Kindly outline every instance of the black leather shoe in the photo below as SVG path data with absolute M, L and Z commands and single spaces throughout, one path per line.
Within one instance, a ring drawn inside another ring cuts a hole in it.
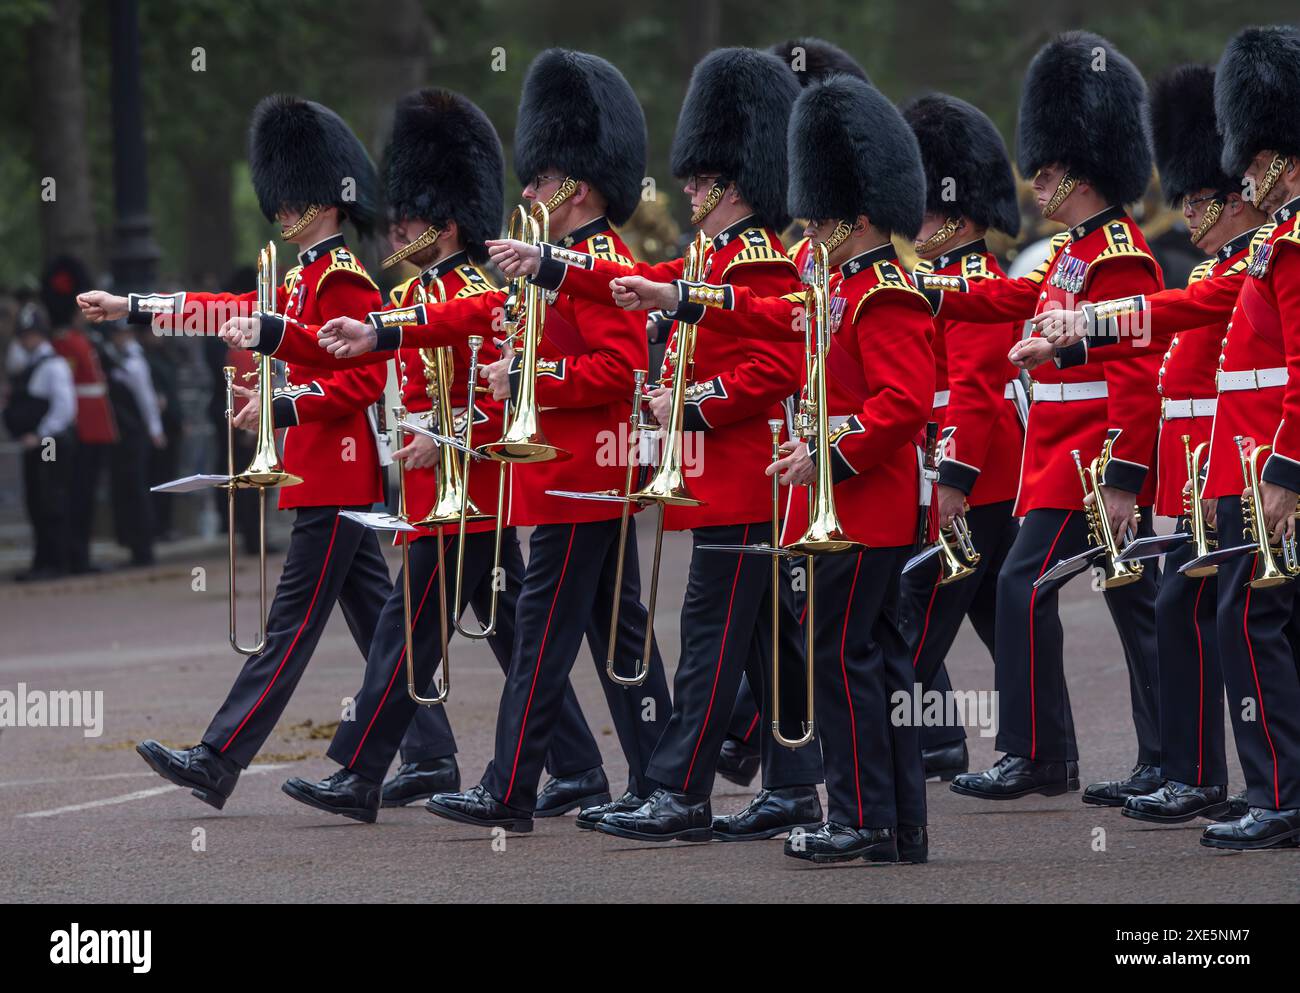
M 480 783 L 463 792 L 436 794 L 425 803 L 426 810 L 441 817 L 462 823 L 484 827 L 502 827 L 513 833 L 530 833 L 533 829 L 533 818 L 529 812 L 510 807 L 497 800 Z
M 549 780 L 538 794 L 534 817 L 553 817 L 565 814 L 574 809 L 581 810 L 610 802 L 609 785 L 602 768 L 597 767 L 570 777 L 555 777 Z
M 1114 807 L 1123 807 L 1128 798 L 1152 794 L 1163 786 L 1166 780 L 1161 773 L 1159 767 L 1139 762 L 1126 779 L 1100 782 L 1088 785 L 1081 799 L 1085 804 Z
M 1200 817 L 1216 820 L 1228 811 L 1227 786 L 1194 786 L 1170 780 L 1149 795 L 1128 797 L 1121 812 L 1125 816 L 1144 821 L 1168 824 L 1182 823 Z
M 625 813 L 635 811 L 645 803 L 648 798 L 639 796 L 629 791 L 617 799 L 593 806 L 581 809 L 576 818 L 577 828 L 585 830 L 594 830 L 598 822 L 608 813 Z
M 1199 843 L 1207 847 L 1236 850 L 1255 850 L 1273 848 L 1286 848 L 1300 846 L 1300 809 L 1274 810 L 1251 807 L 1243 818 L 1235 822 L 1209 825 L 1204 831 Z
M 759 751 L 734 738 L 727 738 L 720 749 L 716 770 L 718 775 L 731 782 L 747 788 L 753 781 L 758 772 L 760 761 Z
M 770 839 L 798 828 L 814 832 L 823 822 L 823 814 L 816 786 L 798 786 L 772 790 L 762 789 L 745 808 L 734 814 L 714 817 L 712 824 L 712 838 L 721 841 L 745 841 Z
M 951 781 L 955 776 L 965 773 L 969 770 L 969 757 L 966 741 L 962 741 L 922 750 L 924 773 L 927 780 L 937 779 L 941 782 Z
M 1242 790 L 1228 798 L 1228 810 L 1216 819 L 1222 822 L 1239 820 L 1249 812 L 1249 804 L 1246 791 Z
M 923 864 L 928 862 L 928 830 L 926 826 L 899 825 L 896 831 L 898 858 L 899 863 L 916 864 Z
M 381 802 L 382 807 L 400 807 L 419 800 L 425 800 L 437 793 L 459 792 L 461 783 L 457 761 L 453 755 L 418 762 L 402 764 L 395 775 L 383 784 Z
M 312 782 L 299 777 L 292 777 L 282 785 L 282 791 L 294 799 L 323 811 L 336 814 L 365 823 L 375 823 L 380 805 L 381 784 L 358 774 L 347 768 L 340 768 L 327 778 L 318 782 Z
M 852 861 L 860 858 L 870 862 L 898 862 L 899 854 L 894 830 L 890 828 L 855 828 L 828 821 L 814 832 L 793 832 L 784 845 L 784 854 L 790 857 L 820 864 Z
M 603 816 L 595 825 L 596 831 L 623 838 L 647 841 L 667 841 L 706 842 L 711 840 L 713 821 L 709 797 L 697 798 L 660 788 L 655 790 L 642 807 L 630 812 L 611 812 Z
M 171 749 L 154 740 L 146 740 L 137 745 L 136 751 L 161 777 L 179 786 L 191 789 L 192 794 L 220 811 L 223 806 L 236 785 L 241 769 L 236 763 L 223 757 L 203 742 L 191 749 Z
M 956 775 L 950 785 L 951 791 L 964 795 L 993 800 L 1005 800 L 1036 794 L 1055 796 L 1079 789 L 1077 762 L 1044 762 L 1008 754 L 1003 756 L 991 769 L 978 773 L 968 773 Z

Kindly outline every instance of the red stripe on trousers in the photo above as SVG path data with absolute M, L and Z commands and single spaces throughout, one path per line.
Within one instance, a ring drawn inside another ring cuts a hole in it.
M 566 573 L 576 531 L 576 524 L 571 526 L 571 534 L 560 576 L 556 584 L 555 591 L 536 660 L 534 673 L 521 725 L 508 786 L 502 802 L 508 805 L 513 789 L 520 754 L 543 655 L 560 590 Z
M 1202 577 L 1194 603 L 1193 614 L 1193 625 L 1196 635 L 1198 654 L 1198 744 L 1197 785 L 1201 785 L 1203 764 L 1204 704 L 1204 654 L 1199 622 L 1199 605 L 1206 582 L 1206 577 Z
M 715 674 L 706 713 L 697 740 L 683 783 L 682 792 L 689 793 L 689 783 L 702 741 L 710 721 L 728 635 L 730 622 L 734 605 L 734 600 L 744 556 L 738 554 L 736 569 L 733 580 L 720 648 L 715 666 Z M 747 544 L 750 529 L 747 525 L 741 544 Z
M 1031 744 L 1031 760 L 1036 758 L 1036 653 L 1034 611 L 1037 589 L 1032 589 L 1029 604 L 1030 613 L 1029 626 L 1030 674 Z M 1070 510 L 1061 524 L 1040 570 L 1039 579 L 1044 574 L 1050 565 L 1052 556 L 1066 525 L 1074 512 Z
M 1272 757 L 1275 800 L 1275 809 L 1280 809 L 1280 791 L 1276 752 L 1267 726 L 1267 722 L 1253 649 L 1249 633 L 1248 623 L 1250 599 L 1252 588 L 1247 586 L 1245 605 L 1243 616 L 1243 631 L 1246 641 L 1256 688 L 1261 723 Z
M 760 719 L 760 714 L 756 711 L 755 715 L 751 721 L 751 723 L 741 740 L 747 742 L 752 734 Z
M 856 733 L 856 722 L 849 684 L 845 659 L 845 649 L 848 625 L 862 559 L 862 552 L 858 554 L 842 630 L 840 657 L 843 682 L 848 706 L 853 756 L 855 789 L 857 804 L 857 827 L 862 827 L 863 818 L 859 761 Z
M 927 606 L 922 630 L 917 645 L 913 660 L 913 667 L 916 668 L 924 645 L 933 608 L 942 577 L 942 568 L 941 566 Z
M 221 749 L 222 753 L 228 749 L 242 729 L 253 715 L 270 691 L 291 655 L 304 629 L 309 621 L 328 567 L 338 527 L 339 517 L 336 516 L 325 558 L 309 605 L 302 621 L 276 671 L 267 686 L 244 718 Z

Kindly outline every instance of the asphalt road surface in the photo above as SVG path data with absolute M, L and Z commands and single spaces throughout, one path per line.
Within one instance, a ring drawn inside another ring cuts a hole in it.
M 357 690 L 362 663 L 338 611 L 278 728 L 221 813 L 158 778 L 133 752 L 136 741 L 152 737 L 183 747 L 196 742 L 241 663 L 226 646 L 225 573 L 220 558 L 166 565 L 145 574 L 91 577 L 37 590 L 11 586 L 0 596 L 0 691 L 15 691 L 20 680 L 33 690 L 103 690 L 103 734 L 87 738 L 83 729 L 9 727 L 0 732 L 0 876 L 8 900 L 94 902 L 173 901 L 501 901 L 1032 902 L 1294 901 L 1300 893 L 1300 852 L 1216 853 L 1197 845 L 1201 824 L 1154 828 L 1081 803 L 1078 794 L 991 804 L 957 796 L 938 783 L 930 784 L 931 863 L 924 866 L 808 866 L 783 857 L 780 842 L 650 845 L 575 830 L 571 817 L 538 821 L 533 834 L 494 840 L 488 833 L 432 817 L 419 806 L 382 812 L 377 825 L 364 825 L 314 811 L 280 793 L 288 775 L 322 776 L 334 770 L 323 754 L 343 699 Z M 1085 783 L 1128 771 L 1134 752 L 1124 663 L 1103 603 L 1078 580 L 1062 596 L 1068 668 Z M 452 717 L 465 784 L 473 783 L 489 759 L 501 675 L 485 647 L 456 644 Z M 586 650 L 574 668 L 574 681 L 617 792 L 626 773 Z M 690 543 L 672 534 L 666 548 L 658 631 L 665 659 L 676 659 L 677 614 Z M 958 688 L 991 688 L 992 662 L 968 627 L 949 658 Z M 744 806 L 751 793 L 719 779 L 713 810 L 726 813 Z M 992 739 L 971 734 L 973 764 L 982 769 L 994 759 Z M 194 591 L 192 568 L 207 568 L 207 591 Z M 1242 783 L 1232 754 L 1233 789 Z

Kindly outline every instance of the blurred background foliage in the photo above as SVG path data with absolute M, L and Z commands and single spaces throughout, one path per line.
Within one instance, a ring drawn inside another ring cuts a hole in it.
M 498 126 L 509 153 L 519 90 L 529 60 L 544 47 L 559 45 L 601 53 L 623 70 L 644 103 L 650 130 L 650 165 L 661 199 L 639 222 L 652 230 L 649 253 L 668 245 L 685 212 L 666 163 L 677 112 L 694 62 L 713 47 L 739 44 L 765 46 L 783 38 L 810 35 L 832 39 L 855 56 L 886 95 L 900 101 L 930 89 L 951 92 L 985 109 L 1012 143 L 1021 76 L 1033 52 L 1056 31 L 1080 26 L 1106 35 L 1149 76 L 1183 61 L 1214 62 L 1227 38 L 1246 23 L 1276 23 L 1297 17 L 1295 1 L 1260 0 L 1249 8 L 1201 0 L 1106 0 L 1026 3 L 1022 0 L 938 0 L 864 3 L 827 0 L 666 0 L 637 5 L 597 0 L 484 0 L 455 4 L 418 0 L 343 2 L 339 0 L 140 0 L 141 67 L 151 203 L 163 285 L 217 286 L 273 232 L 256 209 L 244 163 L 245 128 L 252 104 L 269 92 L 288 90 L 337 108 L 379 157 L 395 98 L 415 86 L 434 85 L 460 90 L 480 104 Z M 63 250 L 86 256 L 96 274 L 106 272 L 111 248 L 113 140 L 109 100 L 109 6 L 100 0 L 6 0 L 0 11 L 0 129 L 0 182 L 8 193 L 0 220 L 0 288 L 33 285 L 43 260 Z M 58 179 L 57 210 L 40 198 L 42 178 Z M 513 174 L 507 177 L 507 201 L 519 191 Z

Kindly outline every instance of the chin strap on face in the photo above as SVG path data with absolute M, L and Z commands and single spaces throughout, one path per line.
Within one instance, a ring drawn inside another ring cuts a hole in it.
M 1042 216 L 1046 219 L 1050 219 L 1074 190 L 1079 181 L 1067 171 L 1060 181 L 1050 200 L 1042 209 Z
M 321 209 L 319 205 L 314 204 L 307 207 L 298 220 L 288 229 L 282 232 L 282 240 L 291 240 L 301 234 L 317 217 Z
M 416 238 L 383 260 L 380 267 L 386 269 L 403 261 L 420 251 L 433 245 L 442 231 L 438 227 L 431 225 Z
M 692 225 L 699 225 L 705 217 L 714 210 L 724 196 L 726 187 L 721 181 L 714 183 L 703 201 L 693 212 L 690 219 Z
M 550 199 L 543 205 L 548 213 L 552 212 L 570 198 L 577 191 L 578 181 L 570 176 L 566 176 Z
M 914 243 L 914 249 L 918 255 L 924 256 L 935 251 L 955 235 L 961 223 L 961 219 L 957 217 L 951 217 L 926 240 Z
M 1272 190 L 1276 183 L 1288 166 L 1289 162 L 1286 157 L 1275 153 L 1265 174 L 1256 186 L 1253 199 L 1253 203 L 1257 208 L 1261 208 L 1267 197 Z
M 1226 204 L 1226 199 L 1222 196 L 1216 196 L 1207 207 L 1198 226 L 1191 234 L 1191 243 L 1199 244 L 1221 217 Z
M 842 220 L 837 222 L 835 227 L 823 243 L 826 249 L 828 256 L 844 243 L 852 232 L 852 225 Z

